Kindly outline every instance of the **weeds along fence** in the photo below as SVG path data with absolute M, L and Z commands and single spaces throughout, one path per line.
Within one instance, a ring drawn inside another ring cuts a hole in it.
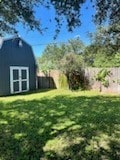
M 84 83 L 86 83 L 86 78 L 88 82 L 89 80 L 89 85 L 88 89 L 100 91 L 108 93 L 116 93 L 120 94 L 120 68 L 107 68 L 110 72 L 109 76 L 106 77 L 106 81 L 107 80 L 109 85 L 106 88 L 105 86 L 101 84 L 101 82 L 96 80 L 96 77 L 98 73 L 102 68 L 85 68 L 84 73 L 84 78 L 85 76 Z M 38 88 L 40 89 L 59 88 L 68 88 L 67 79 L 60 71 L 56 70 L 52 70 L 45 74 L 43 72 L 39 71 L 38 76 Z

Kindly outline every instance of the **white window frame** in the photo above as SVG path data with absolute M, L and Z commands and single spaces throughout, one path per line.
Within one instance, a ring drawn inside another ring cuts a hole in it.
M 10 66 L 10 93 L 13 94 L 18 93 L 25 92 L 29 91 L 29 67 L 17 66 Z M 18 70 L 19 78 L 16 80 L 13 79 L 13 70 Z M 13 83 L 15 82 L 19 82 L 19 91 L 14 91 L 14 87 Z M 26 70 L 27 76 L 26 74 L 26 79 L 22 79 L 21 76 L 22 70 Z M 27 89 L 26 90 L 22 90 L 22 83 L 23 81 L 27 82 Z

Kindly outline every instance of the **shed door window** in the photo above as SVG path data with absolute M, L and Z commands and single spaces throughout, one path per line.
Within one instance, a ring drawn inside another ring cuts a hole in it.
M 29 90 L 29 68 L 27 67 L 15 67 L 11 66 L 10 69 L 10 87 L 11 93 L 17 93 L 24 92 Z
M 27 70 L 25 69 L 24 68 L 21 72 L 22 79 L 27 79 Z
M 13 80 L 18 80 L 19 78 L 19 70 L 15 69 L 13 71 Z

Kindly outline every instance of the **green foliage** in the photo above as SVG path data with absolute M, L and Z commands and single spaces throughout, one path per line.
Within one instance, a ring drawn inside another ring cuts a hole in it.
M 119 22 L 120 12 L 119 13 L 120 9 L 119 0 L 110 0 L 112 1 L 106 0 L 107 1 L 99 0 L 94 1 L 96 2 L 96 12 L 95 19 L 96 23 L 103 24 L 101 23 L 106 21 L 110 24 L 115 24 Z
M 68 89 L 69 88 L 68 83 L 68 82 L 67 78 L 65 74 L 61 73 L 59 77 L 59 85 L 61 89 Z
M 120 54 L 120 38 L 119 40 L 120 35 L 119 28 L 120 30 L 120 26 L 119 24 L 115 24 L 117 25 L 114 25 L 106 27 L 103 28 L 103 27 L 98 28 L 96 32 L 90 35 L 91 37 L 92 43 L 88 46 L 86 47 L 84 52 L 85 62 L 86 66 L 99 67 L 120 67 L 120 62 L 119 58 Z M 112 33 L 111 31 L 112 29 Z
M 96 76 L 96 80 L 101 82 L 103 86 L 108 87 L 109 85 L 109 81 L 105 78 L 108 76 L 110 76 L 110 71 L 106 69 L 101 69 L 103 70 L 100 70 Z
M 61 71 L 67 76 L 67 80 L 65 80 L 65 77 L 60 77 L 60 81 L 61 87 L 67 87 L 67 83 L 66 81 L 68 81 L 70 90 L 71 89 L 79 89 L 84 87 L 80 85 L 84 84 L 83 83 L 81 80 L 81 77 L 83 77 L 83 75 L 81 71 L 81 67 L 83 67 L 83 53 L 84 47 L 83 43 L 79 38 L 75 38 L 68 41 L 68 43 L 59 45 L 54 44 L 52 45 L 48 45 L 45 49 L 42 56 L 38 59 L 38 63 L 39 67 L 40 70 L 45 71 L 53 69 L 57 69 Z M 79 72 L 79 76 L 78 74 Z
M 72 61 L 76 61 L 71 59 L 76 59 L 77 61 L 77 66 L 79 62 L 81 65 L 82 58 L 82 54 L 84 46 L 81 40 L 77 38 L 73 39 L 72 39 L 67 42 L 69 43 L 64 43 L 60 45 L 55 44 L 49 45 L 47 46 L 43 52 L 42 56 L 39 58 L 38 59 L 38 63 L 39 69 L 43 71 L 44 70 L 58 69 L 64 71 L 65 71 L 67 67 L 76 66 L 72 63 Z M 68 59 L 68 60 L 66 59 L 67 57 Z
M 114 61 L 113 62 L 115 67 L 120 67 L 120 51 L 116 53 L 114 59 Z
M 115 54 L 120 48 L 119 44 L 120 42 L 120 31 L 119 33 L 120 27 L 120 23 L 117 23 L 113 25 L 109 25 L 104 27 L 98 27 L 95 33 L 94 32 L 91 36 L 92 43 L 98 46 L 104 48 L 102 49 L 106 49 L 106 53 L 108 56 L 111 55 Z
M 77 55 L 76 55 L 73 53 L 69 53 L 67 54 L 62 58 L 64 59 L 61 59 L 60 67 L 63 72 L 67 74 L 69 72 L 75 71 L 79 71 L 79 69 L 80 69 L 82 65 L 82 61 L 81 56 Z
M 48 45 L 43 52 L 42 56 L 39 58 L 38 57 L 38 62 L 39 70 L 44 71 L 48 71 L 54 69 L 59 69 L 60 60 L 61 60 L 65 53 L 65 49 L 64 44 L 59 46 L 59 45 L 54 44 L 52 45 Z
M 41 1 L 37 0 L 18 0 L 10 0 L 12 1 L 1 0 L 0 3 L 0 35 L 2 35 L 8 33 L 12 33 L 16 31 L 16 25 L 19 23 L 21 23 L 33 30 L 34 29 L 38 29 L 36 30 L 41 31 L 40 24 L 40 23 L 36 18 L 34 12 L 34 7 Z
M 0 35 L 3 34 L 12 32 L 16 30 L 16 26 L 19 22 L 26 26 L 29 26 L 30 29 L 36 29 L 41 32 L 44 30 L 41 27 L 42 25 L 35 16 L 35 10 L 36 6 L 40 8 L 41 6 L 48 9 L 54 8 L 56 14 L 54 18 L 56 22 L 56 34 L 59 32 L 62 25 L 65 24 L 67 25 L 68 31 L 73 31 L 74 28 L 80 26 L 81 24 L 81 18 L 80 20 L 81 14 L 81 9 L 83 5 L 87 1 L 83 0 L 74 0 L 76 1 L 70 0 L 20 0 L 12 0 L 8 1 L 4 0 L 0 0 Z M 113 1 L 105 0 L 107 1 L 100 0 L 96 0 L 94 1 L 90 1 L 96 11 L 94 17 L 96 23 L 98 24 L 102 24 L 102 22 L 106 22 L 113 25 L 113 24 L 117 24 L 119 21 L 120 13 L 120 9 L 119 0 L 111 0 Z M 111 30 L 111 32 L 113 32 L 114 33 L 115 32 Z M 67 22 L 65 23 L 62 22 Z
M 101 50 L 100 48 L 101 52 L 97 51 L 100 53 L 97 53 L 94 59 L 94 63 L 93 66 L 96 67 L 101 68 L 105 67 L 103 68 L 107 67 L 106 68 L 113 67 L 117 66 L 114 64 L 115 58 L 114 59 L 115 55 L 108 56 L 106 55 L 107 49 L 105 53 L 105 49 L 102 53 L 102 48 Z
M 84 85 L 85 81 L 84 83 L 85 79 L 84 70 L 80 69 L 79 70 L 79 71 L 72 70 L 72 71 L 67 73 L 68 80 L 69 84 L 69 89 L 74 90 L 81 90 L 85 89 L 85 85 L 84 87 L 85 83 Z
M 77 55 L 73 53 L 68 53 L 70 54 L 66 54 L 61 61 L 61 67 L 60 67 L 62 72 L 65 73 L 65 74 L 67 77 L 69 85 L 69 89 L 74 90 L 83 89 L 84 87 L 83 78 L 84 80 L 83 76 L 84 78 L 84 71 L 80 68 L 82 68 L 83 63 L 82 59 L 80 55 Z
M 34 93 L 23 95 L 19 95 L 7 97 L 1 97 L 0 100 L 0 159 L 3 160 L 69 160 L 67 159 L 76 160 L 96 160 L 100 159 L 113 160 L 119 160 L 119 149 L 120 143 L 119 138 L 120 106 L 119 108 L 120 100 L 120 96 L 102 95 L 96 92 L 84 91 L 72 92 L 68 90 L 53 90 L 51 91 L 46 91 Z
M 72 39 L 68 40 L 68 43 L 66 49 L 67 47 L 67 52 L 70 53 L 79 54 L 79 55 L 83 53 L 84 49 L 84 45 L 82 41 L 81 42 L 80 38 L 74 38 L 76 39 Z

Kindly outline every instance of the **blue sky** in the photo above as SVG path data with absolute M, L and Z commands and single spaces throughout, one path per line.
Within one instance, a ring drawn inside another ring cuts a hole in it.
M 35 16 L 39 19 L 41 20 L 42 28 L 44 28 L 48 27 L 49 28 L 45 31 L 44 31 L 43 35 L 42 35 L 36 31 L 28 31 L 28 28 L 24 28 L 21 24 L 18 24 L 17 28 L 19 32 L 19 35 L 28 42 L 32 46 L 35 56 L 37 56 L 37 57 L 41 55 L 47 44 L 56 42 L 57 43 L 66 42 L 70 39 L 74 38 L 77 36 L 79 36 L 82 41 L 86 44 L 89 44 L 90 41 L 87 34 L 89 32 L 94 32 L 95 30 L 95 26 L 93 22 L 92 21 L 92 15 L 95 12 L 91 5 L 91 4 L 88 0 L 87 3 L 82 7 L 81 14 L 82 14 L 81 19 L 82 24 L 79 28 L 73 29 L 75 30 L 71 33 L 67 31 L 66 24 L 63 24 L 61 31 L 55 41 L 53 38 L 55 34 L 55 22 L 54 20 L 55 12 L 53 8 L 50 8 L 49 10 L 42 7 L 39 7 L 35 8 Z M 88 5 L 89 9 L 87 10 L 86 8 Z M 51 22 L 48 20 L 51 19 Z

